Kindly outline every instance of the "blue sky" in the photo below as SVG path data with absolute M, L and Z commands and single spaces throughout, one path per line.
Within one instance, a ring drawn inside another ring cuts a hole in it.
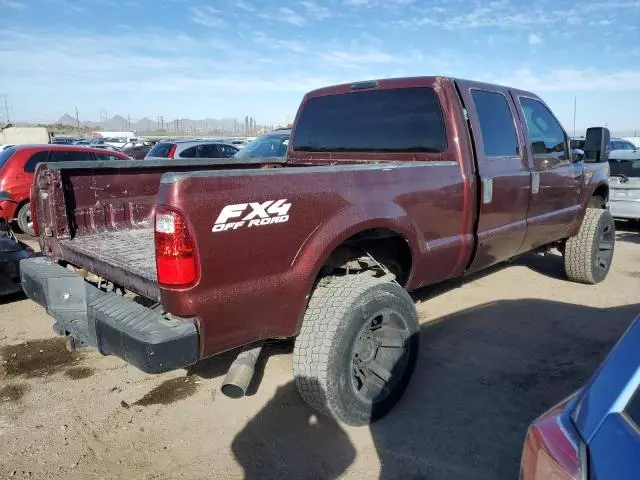
M 294 116 L 302 95 L 310 89 L 335 83 L 396 76 L 440 74 L 502 83 L 535 91 L 549 103 L 570 132 L 572 128 L 573 97 L 578 96 L 578 129 L 606 123 L 614 130 L 640 129 L 640 0 L 527 0 L 433 0 L 300 0 L 296 1 L 232 0 L 75 0 L 0 0 L 0 94 L 7 94 L 12 118 L 25 121 L 52 121 L 77 106 L 82 120 L 98 120 L 101 111 L 133 118 L 211 118 L 255 116 L 259 123 L 281 123 Z

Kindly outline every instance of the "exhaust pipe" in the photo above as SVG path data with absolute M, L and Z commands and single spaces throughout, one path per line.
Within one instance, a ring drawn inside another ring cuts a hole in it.
M 230 367 L 221 387 L 221 392 L 226 396 L 233 398 L 240 398 L 244 396 L 253 377 L 255 369 L 255 365 L 261 352 L 263 344 L 258 346 L 242 351 Z

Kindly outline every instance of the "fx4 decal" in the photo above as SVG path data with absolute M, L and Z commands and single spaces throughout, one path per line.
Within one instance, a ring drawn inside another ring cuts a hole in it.
M 256 202 L 228 205 L 223 208 L 218 216 L 212 229 L 212 232 L 218 232 L 237 229 L 244 227 L 249 228 L 278 223 L 288 222 L 289 218 L 288 212 L 292 204 L 285 199 L 275 201 L 271 200 L 260 203 Z

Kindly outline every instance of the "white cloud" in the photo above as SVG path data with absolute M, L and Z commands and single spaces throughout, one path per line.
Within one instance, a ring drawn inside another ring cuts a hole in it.
M 322 20 L 331 16 L 331 12 L 329 8 L 320 5 L 312 0 L 304 0 L 299 3 L 306 8 L 310 16 L 314 17 L 319 20 Z
M 275 18 L 280 21 L 296 26 L 303 26 L 306 22 L 305 18 L 301 15 L 292 9 L 288 7 L 280 7 L 277 14 Z
M 252 5 L 242 0 L 238 0 L 235 2 L 235 6 L 240 9 L 249 12 L 254 12 L 258 9 Z
M 227 22 L 222 17 L 222 15 L 220 11 L 211 6 L 193 6 L 188 9 L 192 12 L 191 20 L 195 23 L 209 27 L 218 28 L 225 26 Z
M 516 70 L 513 74 L 502 77 L 495 77 L 487 80 L 494 82 L 512 86 L 536 92 L 555 91 L 595 91 L 599 92 L 626 91 L 640 91 L 640 68 L 610 72 L 593 69 L 557 69 L 543 75 L 537 74 L 527 68 Z
M 19 1 L 15 0 L 0 0 L 0 6 L 5 6 L 9 8 L 18 9 L 24 8 L 25 4 Z
M 260 31 L 258 31 L 253 34 L 254 41 L 264 47 L 270 47 L 287 50 L 296 53 L 302 53 L 306 52 L 306 48 L 302 43 L 295 39 L 287 39 L 285 40 L 273 38 Z
M 528 39 L 529 44 L 532 45 L 537 45 L 542 43 L 542 37 L 537 34 L 533 33 L 530 33 Z
M 385 52 L 376 50 L 360 51 L 349 51 L 342 49 L 319 53 L 321 59 L 329 63 L 340 66 L 350 68 L 373 63 L 390 63 L 395 61 L 395 57 Z

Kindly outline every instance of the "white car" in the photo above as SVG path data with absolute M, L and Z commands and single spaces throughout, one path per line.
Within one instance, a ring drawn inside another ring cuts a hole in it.
M 640 149 L 629 141 L 621 138 L 611 138 L 609 145 L 610 149 L 609 156 L 609 160 L 640 160 Z

